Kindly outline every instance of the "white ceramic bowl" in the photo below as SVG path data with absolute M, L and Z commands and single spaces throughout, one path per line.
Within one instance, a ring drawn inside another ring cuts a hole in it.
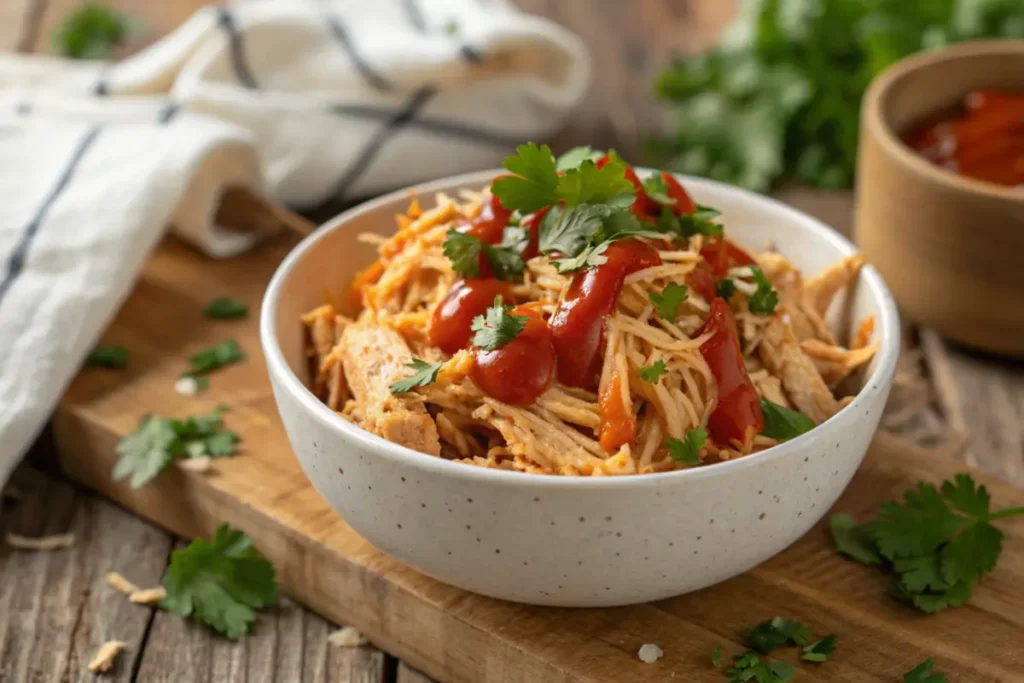
M 325 291 L 342 291 L 355 272 L 375 258 L 374 247 L 356 241 L 358 232 L 393 233 L 394 215 L 407 208 L 409 191 L 398 191 L 344 212 L 297 246 L 282 263 L 270 284 L 262 306 L 261 336 L 276 400 L 292 445 L 312 484 L 355 530 L 384 552 L 437 579 L 474 592 L 518 602 L 563 606 L 611 606 L 661 599 L 714 584 L 745 571 L 788 547 L 826 513 L 853 476 L 875 431 L 891 385 L 899 347 L 899 326 L 895 304 L 876 270 L 865 268 L 845 305 L 855 321 L 874 314 L 881 349 L 868 370 L 865 385 L 850 405 L 813 431 L 761 454 L 691 470 L 631 476 L 577 478 L 535 475 L 473 467 L 418 453 L 359 429 L 328 409 L 306 388 L 307 370 L 299 315 L 323 303 Z M 856 251 L 848 241 L 818 221 L 770 199 L 704 179 L 680 177 L 698 202 L 720 208 L 728 234 L 754 249 L 773 244 L 808 275 Z M 485 186 L 497 172 L 480 172 L 437 181 L 415 188 L 425 208 L 433 205 L 434 192 Z

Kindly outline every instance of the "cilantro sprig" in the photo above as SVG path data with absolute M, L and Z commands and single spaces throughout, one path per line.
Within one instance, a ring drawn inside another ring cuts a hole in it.
M 1024 515 L 1024 507 L 1014 507 L 993 511 L 989 494 L 985 486 L 978 486 L 969 474 L 957 474 L 953 481 L 946 481 L 939 487 L 923 482 L 905 492 L 903 502 L 890 501 L 884 504 L 875 520 L 858 525 L 847 515 L 834 515 L 831 521 L 832 536 L 838 550 L 848 557 L 866 564 L 883 564 L 897 576 L 895 595 L 928 614 L 962 604 L 971 598 L 973 587 L 984 575 L 994 569 L 1002 550 L 1003 533 L 991 523 L 1002 518 Z
M 760 405 L 764 419 L 764 424 L 761 433 L 771 438 L 787 440 L 794 438 L 814 428 L 815 424 L 810 418 L 799 412 L 784 407 L 761 397 Z
M 809 643 L 812 634 L 810 628 L 799 622 L 778 617 L 774 617 L 746 630 L 744 636 L 747 646 L 762 654 L 768 654 L 778 647 L 789 645 L 805 646 Z
M 903 675 L 903 683 L 949 683 L 948 679 L 943 675 L 933 671 L 934 663 L 934 658 L 928 658 L 921 664 Z
M 699 454 L 707 440 L 708 434 L 705 428 L 699 426 L 689 429 L 682 440 L 670 436 L 665 443 L 673 460 L 680 461 L 688 465 L 698 465 L 700 461 Z
M 97 345 L 90 353 L 87 357 L 85 363 L 85 367 L 93 367 L 113 369 L 126 369 L 130 354 L 129 350 L 123 346 L 117 345 Z
M 431 364 L 415 357 L 405 366 L 415 371 L 411 376 L 405 379 L 394 382 L 389 388 L 392 393 L 406 393 L 411 391 L 416 387 L 424 387 L 429 385 L 436 381 L 437 376 L 442 365 L 440 362 Z
M 248 305 L 243 301 L 230 297 L 217 297 L 210 302 L 204 311 L 206 317 L 214 319 L 237 319 L 246 317 L 248 313 Z
M 834 634 L 830 634 L 807 645 L 802 649 L 801 660 L 818 663 L 825 663 L 834 653 L 837 646 L 838 637 Z
M 659 359 L 650 365 L 639 368 L 638 373 L 642 379 L 653 384 L 657 384 L 662 375 L 668 371 L 664 360 Z
M 188 360 L 191 369 L 182 376 L 194 376 L 204 375 L 228 365 L 240 362 L 245 359 L 245 354 L 234 339 L 229 339 L 221 343 L 207 348 L 191 356 Z
M 479 277 L 481 254 L 485 257 L 496 278 L 502 280 L 513 280 L 523 273 L 525 266 L 521 256 L 526 241 L 524 229 L 516 226 L 510 226 L 505 229 L 505 239 L 501 245 L 490 245 L 473 235 L 450 229 L 446 234 L 446 239 L 443 245 L 443 253 L 450 261 L 455 272 L 464 277 L 473 278 Z
M 778 294 L 767 277 L 759 267 L 755 266 L 750 266 L 750 272 L 751 276 L 757 287 L 754 293 L 750 296 L 749 303 L 749 311 L 764 315 L 769 315 L 773 313 L 779 301 Z
M 143 33 L 142 25 L 134 18 L 124 13 L 96 2 L 87 2 L 69 15 L 61 24 L 53 35 L 52 42 L 55 52 L 64 56 L 77 59 L 102 59 L 110 56 L 116 46 Z
M 657 310 L 659 317 L 670 322 L 675 322 L 677 317 L 678 307 L 687 299 L 688 293 L 688 287 L 674 282 L 669 282 L 661 292 L 649 291 L 648 296 L 650 300 Z
M 471 323 L 471 331 L 475 332 L 471 344 L 486 351 L 492 351 L 512 341 L 525 327 L 528 317 L 511 313 L 513 306 L 503 305 L 503 299 L 500 295 L 495 297 L 493 305 L 487 309 L 485 315 L 477 315 Z
M 168 567 L 161 582 L 167 594 L 161 603 L 161 607 L 185 617 L 193 617 L 228 638 L 237 639 L 248 633 L 255 618 L 255 611 L 276 604 L 279 595 L 273 565 L 254 548 L 250 536 L 223 523 L 217 528 L 211 542 L 196 538 L 185 548 L 174 550 Z
M 129 477 L 132 488 L 137 489 L 148 483 L 167 468 L 176 458 L 208 456 L 217 457 L 233 455 L 239 438 L 235 432 L 223 429 L 222 416 L 226 409 L 222 405 L 210 413 L 178 420 L 149 415 L 143 417 L 138 428 L 120 440 L 116 448 L 118 459 L 113 470 L 113 478 L 118 481 Z
M 722 298 L 728 302 L 734 294 L 736 289 L 734 281 L 729 278 L 723 278 L 715 281 L 715 295 Z
M 733 664 L 725 673 L 728 683 L 784 683 L 792 679 L 795 675 L 795 670 L 793 666 L 785 662 L 765 662 L 756 653 L 749 651 L 735 656 Z

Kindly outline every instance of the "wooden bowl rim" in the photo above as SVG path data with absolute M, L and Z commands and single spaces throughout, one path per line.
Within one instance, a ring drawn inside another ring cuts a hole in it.
M 1024 203 L 1024 194 L 1019 189 L 959 175 L 929 162 L 903 142 L 883 115 L 883 107 L 894 86 L 899 82 L 913 77 L 923 70 L 943 63 L 971 57 L 1002 55 L 1024 58 L 1024 40 L 1004 39 L 970 41 L 943 48 L 918 53 L 898 61 L 872 81 L 865 96 L 863 108 L 863 115 L 866 127 L 884 149 L 889 158 L 905 167 L 909 171 L 951 189 L 989 198 Z

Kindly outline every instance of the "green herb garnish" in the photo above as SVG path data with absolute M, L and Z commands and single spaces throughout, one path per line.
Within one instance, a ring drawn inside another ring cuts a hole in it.
M 760 405 L 764 419 L 764 424 L 761 433 L 771 438 L 786 440 L 794 438 L 814 428 L 815 424 L 811 419 L 799 412 L 789 409 L 761 397 Z
M 496 278 L 507 281 L 515 279 L 523 272 L 525 265 L 521 257 L 522 248 L 526 246 L 518 241 L 514 244 L 491 245 L 472 235 L 451 228 L 447 233 L 443 248 L 444 255 L 451 261 L 453 270 L 461 276 L 471 278 L 479 277 L 481 254 L 486 258 Z M 524 229 L 515 226 L 505 227 L 506 235 L 526 234 Z
M 485 315 L 478 316 L 472 321 L 471 329 L 475 334 L 472 340 L 472 345 L 488 351 L 494 350 L 512 341 L 525 327 L 528 317 L 510 313 L 513 307 L 504 305 L 500 295 L 495 298 L 492 306 L 488 308 Z
M 735 292 L 735 284 L 733 280 L 729 278 L 723 278 L 715 281 L 715 295 L 722 298 L 728 302 Z
M 713 666 L 717 668 L 720 664 L 720 658 L 722 647 L 719 643 L 713 650 L 711 656 L 711 662 Z
M 666 446 L 672 459 L 688 465 L 698 465 L 700 461 L 699 454 L 707 439 L 707 431 L 702 427 L 698 426 L 688 430 L 683 439 L 671 437 L 666 440 Z
M 805 646 L 809 643 L 811 636 L 811 629 L 796 621 L 776 617 L 770 620 L 764 621 L 745 631 L 744 636 L 747 646 L 762 654 L 768 654 L 774 649 L 787 645 Z
M 234 339 L 229 339 L 221 343 L 203 350 L 193 355 L 189 359 L 190 370 L 182 376 L 192 376 L 203 375 L 228 365 L 240 362 L 245 359 L 244 353 Z
M 122 369 L 126 368 L 130 354 L 127 348 L 117 345 L 97 345 L 90 353 L 87 357 L 85 363 L 85 367 L 96 367 L 114 369 Z
M 650 365 L 639 368 L 638 373 L 642 379 L 651 383 L 655 384 L 659 381 L 661 376 L 667 372 L 667 369 L 664 360 L 659 359 Z
M 772 314 L 778 304 L 778 295 L 768 278 L 758 266 L 751 266 L 750 269 L 751 276 L 757 286 L 756 290 L 751 296 L 749 300 L 749 308 L 751 312 L 766 315 Z
M 687 299 L 688 287 L 674 282 L 669 282 L 660 293 L 652 291 L 647 292 L 650 300 L 656 307 L 659 317 L 670 322 L 675 322 L 677 317 L 678 307 Z
M 184 617 L 193 617 L 230 639 L 238 639 L 248 632 L 255 618 L 255 611 L 276 604 L 278 596 L 274 567 L 253 547 L 251 539 L 244 533 L 223 524 L 217 528 L 211 542 L 196 538 L 186 548 L 174 550 L 161 583 L 167 593 L 160 606 Z
M 66 18 L 53 35 L 53 49 L 60 55 L 77 59 L 101 59 L 109 57 L 115 47 L 128 39 L 141 34 L 141 26 L 137 21 L 123 13 L 98 3 L 88 2 L 75 10 Z
M 820 663 L 826 662 L 836 650 L 838 637 L 834 634 L 831 634 L 815 641 L 802 648 L 801 659 L 805 661 Z
M 205 316 L 214 319 L 235 319 L 247 317 L 248 312 L 248 305 L 243 301 L 229 297 L 218 297 L 211 301 L 204 311 Z
M 727 683 L 783 683 L 792 679 L 795 674 L 794 666 L 784 662 L 766 662 L 760 659 L 756 653 L 749 651 L 735 656 L 733 665 L 726 671 Z
M 411 391 L 416 387 L 425 387 L 436 381 L 437 376 L 443 363 L 438 363 L 430 364 L 418 358 L 413 358 L 411 362 L 405 366 L 415 371 L 409 378 L 394 382 L 389 388 L 392 393 L 406 393 Z
M 949 683 L 948 679 L 941 674 L 933 672 L 934 662 L 934 658 L 928 658 L 927 660 L 912 670 L 903 675 L 903 683 Z

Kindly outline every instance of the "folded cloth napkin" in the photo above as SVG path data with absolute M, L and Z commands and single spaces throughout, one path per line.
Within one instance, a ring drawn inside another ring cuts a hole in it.
M 226 187 L 244 187 L 299 208 L 368 194 L 448 174 L 494 166 L 515 144 L 549 135 L 581 99 L 589 78 L 589 60 L 578 38 L 550 22 L 521 13 L 503 0 L 255 0 L 203 9 L 173 33 L 132 58 L 118 63 L 77 62 L 29 56 L 0 55 L 0 380 L 0 486 L 29 445 L 130 288 L 147 255 L 168 226 L 211 256 L 226 257 L 250 248 L 260 236 L 215 225 L 216 206 Z

